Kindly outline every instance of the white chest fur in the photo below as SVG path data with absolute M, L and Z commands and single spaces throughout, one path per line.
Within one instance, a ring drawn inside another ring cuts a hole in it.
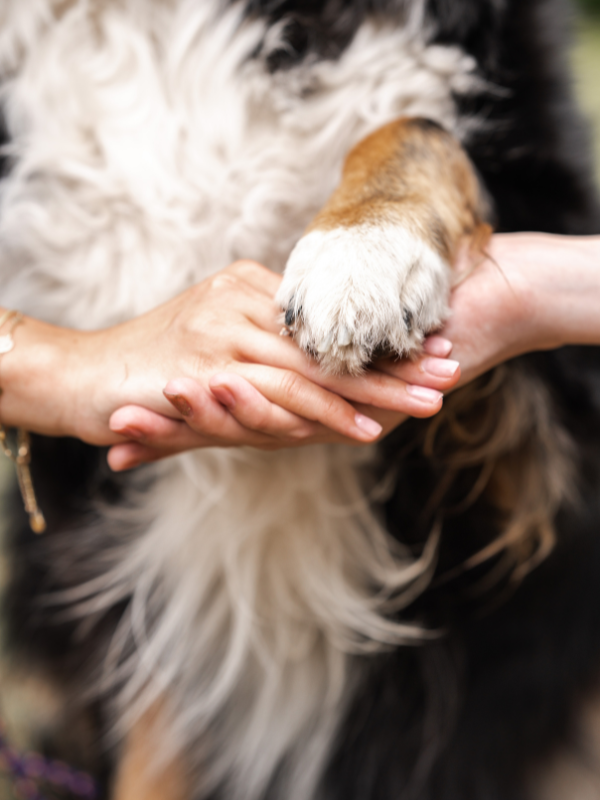
M 4 105 L 18 161 L 2 193 L 1 259 L 7 302 L 52 320 L 75 326 L 96 327 L 140 313 L 240 257 L 254 258 L 280 271 L 296 239 L 336 185 L 345 153 L 365 134 L 400 114 L 429 116 L 454 129 L 456 123 L 451 93 L 473 87 L 472 61 L 455 48 L 425 46 L 422 31 L 365 26 L 338 62 L 311 63 L 284 73 L 268 74 L 263 60 L 248 58 L 264 38 L 273 47 L 277 36 L 258 22 L 241 24 L 238 7 L 215 20 L 215 3 L 181 0 L 140 4 L 134 0 L 117 3 L 74 3 L 59 19 L 34 25 L 36 0 L 13 1 L 0 43 L 0 66 L 9 77 L 4 89 Z M 22 21 L 25 6 L 31 6 L 27 32 Z
M 278 34 L 258 22 L 242 22 L 239 7 L 215 17 L 215 3 L 196 0 L 61 3 L 60 15 L 42 0 L 10 0 L 0 14 L 0 67 L 6 78 L 2 94 L 16 162 L 1 191 L 0 258 L 3 303 L 60 324 L 93 328 L 135 316 L 240 257 L 254 258 L 279 272 L 303 229 L 335 187 L 346 152 L 365 134 L 401 114 L 426 116 L 457 129 L 452 93 L 467 91 L 475 84 L 472 61 L 457 49 L 427 45 L 417 6 L 403 29 L 365 24 L 338 62 L 311 62 L 283 73 L 269 74 L 262 59 L 249 58 L 262 41 L 274 47 Z M 334 447 L 273 454 L 200 450 L 156 469 L 158 485 L 151 498 L 134 497 L 146 533 L 119 544 L 102 580 L 71 594 L 85 612 L 100 609 L 131 593 L 135 600 L 113 647 L 113 659 L 135 640 L 136 650 L 125 671 L 119 711 L 127 723 L 165 690 L 173 700 L 175 742 L 185 745 L 206 734 L 205 762 L 200 773 L 207 788 L 229 776 L 229 797 L 254 800 L 286 757 L 289 770 L 280 795 L 290 800 L 310 799 L 347 694 L 349 653 L 414 638 L 420 631 L 385 621 L 386 602 L 427 575 L 429 553 L 418 563 L 394 547 L 370 510 L 355 467 L 369 458 Z M 102 680 L 112 682 L 114 661 L 108 662 Z M 117 519 L 133 512 L 114 508 L 108 516 Z

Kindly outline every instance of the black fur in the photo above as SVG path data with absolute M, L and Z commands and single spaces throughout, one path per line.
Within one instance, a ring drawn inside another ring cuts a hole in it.
M 571 348 L 521 359 L 527 369 L 539 373 L 550 387 L 561 419 L 575 440 L 580 454 L 579 476 L 582 498 L 577 510 L 563 511 L 558 520 L 560 544 L 543 566 L 534 571 L 508 601 L 480 616 L 457 581 L 429 592 L 418 604 L 418 611 L 450 631 L 445 640 L 413 651 L 400 651 L 365 665 L 365 685 L 351 712 L 327 778 L 326 798 L 437 800 L 527 800 L 529 779 L 563 743 L 577 749 L 576 711 L 600 677 L 600 544 L 598 540 L 600 425 L 600 354 L 597 348 Z M 600 232 L 600 217 L 587 156 L 586 135 L 570 97 L 564 65 L 565 4 L 550 2 L 511 2 L 502 4 L 453 0 L 432 0 L 430 8 L 437 20 L 437 41 L 462 44 L 476 57 L 486 78 L 506 91 L 492 100 L 484 95 L 462 107 L 463 113 L 484 113 L 491 126 L 466 145 L 494 202 L 498 229 L 506 231 L 532 230 L 583 235 Z M 427 424 L 416 421 L 402 427 L 388 447 L 388 459 L 403 451 L 396 492 L 387 507 L 390 528 L 419 540 L 433 520 L 421 519 L 419 514 L 435 484 L 435 468 L 419 451 L 405 452 Z M 495 533 L 494 518 L 480 501 L 466 513 L 444 519 L 443 543 L 462 541 L 473 552 Z M 442 568 L 468 554 L 451 545 L 452 553 L 442 552 Z M 448 507 L 466 491 L 457 485 L 445 501 Z
M 0 112 L 0 179 L 7 174 L 9 168 L 8 157 L 4 151 L 9 141 L 8 135 L 2 114 Z
M 527 783 L 533 771 L 574 735 L 576 709 L 600 676 L 600 484 L 600 351 L 595 348 L 573 348 L 522 358 L 527 370 L 538 373 L 550 388 L 558 415 L 578 445 L 581 503 L 558 514 L 559 544 L 551 557 L 502 602 L 482 608 L 471 601 L 469 591 L 480 572 L 437 584 L 406 613 L 447 630 L 446 635 L 431 644 L 364 660 L 359 692 L 343 727 L 322 788 L 325 800 L 528 800 Z M 481 113 L 490 123 L 466 144 L 493 201 L 500 231 L 533 230 L 573 234 L 600 233 L 600 213 L 591 180 L 585 132 L 571 98 L 564 63 L 566 5 L 552 0 L 429 0 L 427 8 L 437 42 L 459 44 L 477 59 L 482 75 L 498 89 L 461 103 L 462 114 Z M 90 500 L 99 496 L 118 503 L 121 480 L 108 475 L 101 452 L 74 442 L 35 439 L 35 476 L 50 526 L 45 539 L 27 534 L 24 518 L 14 542 L 14 561 L 18 566 L 9 600 L 15 640 L 25 639 L 34 657 L 52 664 L 57 674 L 85 674 L 89 663 L 96 660 L 113 619 L 98 620 L 91 636 L 75 642 L 72 626 L 50 627 L 35 602 L 40 592 L 66 584 L 69 576 L 52 573 L 52 548 L 73 545 L 75 558 L 88 558 L 96 541 L 78 541 L 67 532 L 86 522 Z M 270 69 L 287 69 L 310 54 L 322 58 L 337 58 L 369 14 L 401 21 L 405 4 L 396 0 L 248 0 L 248 13 L 287 24 L 287 45 L 269 56 Z M 437 465 L 423 455 L 420 445 L 427 422 L 411 421 L 383 445 L 384 460 L 398 467 L 396 490 L 384 509 L 391 531 L 408 543 L 421 544 L 434 520 L 420 513 L 435 484 Z M 496 535 L 500 523 L 483 499 L 461 514 L 450 513 L 473 479 L 466 474 L 451 487 L 434 514 L 444 528 L 440 574 Z
M 287 69 L 302 62 L 308 55 L 324 59 L 336 59 L 350 42 L 367 16 L 374 14 L 401 22 L 407 3 L 403 0 L 307 0 L 247 0 L 248 15 L 266 18 L 270 24 L 285 23 L 285 34 L 282 47 L 268 54 L 268 62 L 271 70 Z

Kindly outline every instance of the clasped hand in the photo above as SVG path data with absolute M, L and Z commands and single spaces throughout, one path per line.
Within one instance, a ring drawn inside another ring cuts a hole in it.
M 598 314 L 598 259 L 600 237 L 563 237 L 540 234 L 505 234 L 492 237 L 487 258 L 475 266 L 456 264 L 455 275 L 470 275 L 451 294 L 452 315 L 441 334 L 426 340 L 423 353 L 414 360 L 381 359 L 359 377 L 326 375 L 290 338 L 280 337 L 280 312 L 273 299 L 282 278 L 254 262 L 240 261 L 142 316 L 104 330 L 85 332 L 49 325 L 28 316 L 15 332 L 16 347 L 2 357 L 2 423 L 51 436 L 74 436 L 95 445 L 110 445 L 109 462 L 113 469 L 121 470 L 192 448 L 244 446 L 272 449 L 323 443 L 369 443 L 381 438 L 408 415 L 427 418 L 440 410 L 444 393 L 507 359 L 528 351 L 600 341 Z
M 414 361 L 383 359 L 361 377 L 324 375 L 314 360 L 300 351 L 292 339 L 280 336 L 280 312 L 273 300 L 281 278 L 255 262 L 240 261 L 146 314 L 121 325 L 86 335 L 83 360 L 89 373 L 87 401 L 77 409 L 77 436 L 87 441 L 113 445 L 108 455 L 112 469 L 121 470 L 192 448 L 242 446 L 270 449 L 327 442 L 369 443 L 386 434 L 407 415 L 423 417 L 436 413 L 442 405 L 442 393 L 457 383 L 460 372 L 457 362 L 446 360 L 452 345 L 438 336 L 428 339 L 423 356 Z

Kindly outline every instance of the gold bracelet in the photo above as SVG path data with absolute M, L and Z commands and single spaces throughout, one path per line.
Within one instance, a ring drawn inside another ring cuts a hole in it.
M 9 447 L 6 430 L 0 422 L 0 446 L 4 454 L 15 463 L 18 482 L 26 512 L 29 516 L 29 523 L 33 532 L 38 534 L 44 532 L 46 525 L 45 519 L 38 505 L 34 489 L 29 465 L 31 461 L 31 449 L 29 433 L 23 429 L 19 428 L 17 434 L 17 449 L 16 453 Z M 0 317 L 0 329 L 8 322 L 12 323 L 7 333 L 0 336 L 0 356 L 10 352 L 14 347 L 13 333 L 16 327 L 23 322 L 23 317 L 18 311 L 6 311 Z M 0 385 L 0 398 L 3 392 Z

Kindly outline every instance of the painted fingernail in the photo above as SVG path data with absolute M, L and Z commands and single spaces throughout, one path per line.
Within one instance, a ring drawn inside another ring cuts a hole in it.
M 416 385 L 407 385 L 406 392 L 422 402 L 433 404 L 438 402 L 443 396 L 441 392 L 429 388 Z
M 191 406 L 187 399 L 183 395 L 177 394 L 173 394 L 163 391 L 164 395 L 169 401 L 184 417 L 191 417 L 193 412 Z
M 210 387 L 211 391 L 220 403 L 228 409 L 233 409 L 236 404 L 235 398 L 231 392 L 226 386 L 220 385 L 211 385 Z
M 145 433 L 139 429 L 133 426 L 125 425 L 125 426 L 115 430 L 115 432 L 130 439 L 137 440 L 143 439 L 145 437 Z
M 356 414 L 354 419 L 357 427 L 363 432 L 368 434 L 372 438 L 374 438 L 380 434 L 382 430 L 382 426 L 375 421 L 361 414 Z
M 437 377 L 446 378 L 454 377 L 459 367 L 459 363 L 453 360 L 441 358 L 427 358 L 421 363 L 421 367 L 424 372 Z
M 430 355 L 444 358 L 448 356 L 452 350 L 453 345 L 452 342 L 440 336 L 430 336 L 425 341 L 423 347 L 424 351 Z

